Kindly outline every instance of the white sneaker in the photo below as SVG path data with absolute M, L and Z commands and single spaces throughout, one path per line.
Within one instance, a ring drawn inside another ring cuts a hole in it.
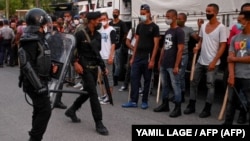
M 108 104 L 109 103 L 109 99 L 107 95 L 101 102 L 100 100 L 100 104 Z
M 99 97 L 98 96 L 99 101 L 103 101 L 107 96 L 107 94 L 104 95 Z
M 80 89 L 82 91 L 84 88 L 82 85 Z
M 83 87 L 82 86 L 81 82 L 78 82 L 77 84 L 72 87 L 77 88 Z
M 117 91 L 121 91 L 119 92 L 127 90 L 127 87 L 123 86 Z

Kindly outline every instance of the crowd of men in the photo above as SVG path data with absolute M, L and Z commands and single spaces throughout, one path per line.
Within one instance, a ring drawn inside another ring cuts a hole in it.
M 27 13 L 25 21 L 11 21 L 6 20 L 0 21 L 0 67 L 4 67 L 4 63 L 10 66 L 20 65 L 23 91 L 29 95 L 33 102 L 34 111 L 32 121 L 32 128 L 29 133 L 30 137 L 30 141 L 41 141 L 47 127 L 51 113 L 48 91 L 48 83 L 51 71 L 55 73 L 57 70 L 56 66 L 45 58 L 51 55 L 46 52 L 49 48 L 46 43 L 45 34 L 52 31 L 48 31 L 50 19 L 52 19 L 53 31 L 64 33 L 72 34 L 76 40 L 76 49 L 77 53 L 71 58 L 71 64 L 67 72 L 67 76 L 71 79 L 82 78 L 78 84 L 73 81 L 74 85 L 80 85 L 88 94 L 79 96 L 69 108 L 62 101 L 62 93 L 58 93 L 55 108 L 67 109 L 65 115 L 70 118 L 73 122 L 81 122 L 80 118 L 76 116 L 76 111 L 79 110 L 84 102 L 90 99 L 92 115 L 95 122 L 97 132 L 102 135 L 109 135 L 107 128 L 102 124 L 102 113 L 101 104 L 106 104 L 110 102 L 110 98 L 107 94 L 107 89 L 103 87 L 101 96 L 97 92 L 97 85 L 102 85 L 103 83 L 100 73 L 100 66 L 105 68 L 104 74 L 108 76 L 111 94 L 113 94 L 113 87 L 118 86 L 118 82 L 121 71 L 121 65 L 124 60 L 127 60 L 126 75 L 124 84 L 118 91 L 124 91 L 130 88 L 129 95 L 129 101 L 122 104 L 122 108 L 137 108 L 139 103 L 141 88 L 143 93 L 140 108 L 145 110 L 149 107 L 148 102 L 150 91 L 151 80 L 153 69 L 157 66 L 160 73 L 162 86 L 162 103 L 158 107 L 154 108 L 154 112 L 170 112 L 169 101 L 173 102 L 175 106 L 168 116 L 175 118 L 183 114 L 188 115 L 196 112 L 195 104 L 197 99 L 198 91 L 198 86 L 204 73 L 206 74 L 206 85 L 208 89 L 203 109 L 199 115 L 200 118 L 206 118 L 210 116 L 215 94 L 215 75 L 218 70 L 221 56 L 224 52 L 228 52 L 227 63 L 228 61 L 228 89 L 229 93 L 228 104 L 224 124 L 233 125 L 235 110 L 240 109 L 238 124 L 245 124 L 247 121 L 247 113 L 249 113 L 250 89 L 250 75 L 248 69 L 250 66 L 249 50 L 250 46 L 250 3 L 243 4 L 238 19 L 238 23 L 232 28 L 230 36 L 231 37 L 227 37 L 225 26 L 216 19 L 219 12 L 219 7 L 216 3 L 207 4 L 206 11 L 207 22 L 200 20 L 197 22 L 198 32 L 184 24 L 188 19 L 186 13 L 179 13 L 174 9 L 166 10 L 165 23 L 171 27 L 165 31 L 163 46 L 159 47 L 160 36 L 159 31 L 159 26 L 152 21 L 150 6 L 146 4 L 140 5 L 140 23 L 134 28 L 129 29 L 123 21 L 119 19 L 119 9 L 114 9 L 112 18 L 108 17 L 107 13 L 93 12 L 84 12 L 77 15 L 73 15 L 69 12 L 65 12 L 63 17 L 48 16 L 46 12 L 41 9 L 37 8 L 32 9 Z M 188 44 L 189 38 L 194 38 L 197 42 L 197 46 L 193 48 L 193 54 L 199 53 L 199 57 L 195 65 L 194 76 L 190 83 L 189 101 L 186 108 L 183 112 L 181 106 L 185 99 L 186 92 L 185 75 L 189 55 Z M 42 47 L 44 50 L 44 57 L 39 56 L 41 50 L 37 49 Z M 158 62 L 156 62 L 157 53 L 159 49 L 161 50 Z M 175 95 L 169 98 L 171 92 Z M 237 34 L 232 32 L 238 30 Z M 44 61 L 48 63 L 40 63 Z M 242 97 L 240 101 L 238 97 Z
M 12 18 L 11 20 L 3 19 L 0 20 L 0 61 L 0 68 L 4 67 L 4 63 L 5 64 L 12 67 L 18 65 L 17 49 L 18 49 L 19 44 L 19 40 L 22 34 L 24 29 L 26 26 L 26 24 L 24 20 L 17 20 L 17 18 Z

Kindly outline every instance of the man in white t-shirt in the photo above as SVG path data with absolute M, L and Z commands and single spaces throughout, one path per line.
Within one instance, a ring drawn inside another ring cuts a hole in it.
M 112 92 L 113 86 L 113 75 L 112 71 L 113 67 L 113 61 L 115 53 L 115 47 L 116 37 L 116 33 L 114 28 L 108 24 L 108 18 L 109 20 L 107 13 L 102 13 L 101 16 L 101 21 L 103 26 L 99 31 L 101 35 L 102 39 L 101 40 L 101 49 L 100 54 L 105 63 L 106 67 L 107 68 L 109 73 L 108 74 L 108 78 L 111 92 Z M 107 95 L 104 93 L 99 99 L 101 104 L 105 104 L 109 103 L 109 99 Z
M 187 107 L 184 111 L 184 114 L 190 114 L 195 112 L 195 107 L 196 99 L 198 91 L 198 85 L 203 74 L 206 73 L 206 77 L 207 95 L 205 103 L 205 107 L 199 115 L 200 118 L 205 118 L 210 116 L 211 114 L 211 108 L 214 98 L 215 87 L 214 89 L 215 75 L 217 71 L 218 67 L 220 63 L 220 58 L 224 51 L 225 51 L 227 39 L 226 28 L 224 25 L 217 20 L 217 15 L 219 11 L 219 7 L 217 4 L 211 3 L 213 4 L 208 4 L 206 10 L 206 16 L 209 21 L 201 26 L 200 33 L 199 32 L 200 40 L 198 46 L 193 49 L 194 53 L 197 53 L 201 48 L 200 55 L 196 64 L 194 73 L 194 77 L 190 84 L 190 98 L 189 103 Z

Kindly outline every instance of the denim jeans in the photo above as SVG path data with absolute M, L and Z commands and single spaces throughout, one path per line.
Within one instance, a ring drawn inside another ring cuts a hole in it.
M 215 76 L 218 69 L 218 66 L 216 66 L 214 70 L 210 71 L 208 71 L 208 66 L 202 65 L 201 64 L 197 62 L 195 66 L 194 75 L 193 79 L 190 84 L 190 100 L 196 100 L 197 95 L 198 91 L 198 86 L 202 76 L 203 76 L 204 73 L 206 73 L 206 86 L 208 90 L 207 93 L 206 102 L 212 104 L 214 100 L 214 96 L 215 88 L 214 84 L 215 82 Z
M 180 76 L 180 71 L 176 76 L 173 72 L 173 68 L 167 68 L 161 67 L 160 70 L 160 72 L 162 76 L 161 80 L 162 86 L 162 98 L 165 99 L 169 97 L 169 94 L 171 90 L 171 86 L 172 87 L 174 95 L 174 102 L 179 103 L 181 103 L 181 91 L 180 87 L 181 89 Z
M 114 65 L 114 76 L 119 77 L 121 69 L 121 59 L 120 61 L 121 53 L 121 46 L 120 48 L 115 50 Z
M 189 57 L 188 54 L 184 54 L 183 56 L 182 54 L 182 61 L 181 65 L 180 76 L 181 90 L 183 92 L 185 92 L 186 88 L 185 79 L 185 73 L 187 66 Z
M 148 58 L 141 58 L 135 57 L 134 61 L 131 67 L 131 74 L 130 79 L 131 81 L 130 86 L 131 84 L 131 90 L 130 101 L 138 103 L 139 94 L 139 90 L 141 78 L 142 75 L 144 79 L 144 88 L 143 93 L 142 102 L 146 102 L 147 104 L 148 100 L 149 91 L 151 80 L 152 70 L 150 69 L 148 69 Z

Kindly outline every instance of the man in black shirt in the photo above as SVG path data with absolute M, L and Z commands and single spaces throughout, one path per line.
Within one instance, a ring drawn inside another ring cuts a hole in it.
M 127 103 L 122 104 L 122 107 L 126 108 L 131 107 L 137 107 L 138 100 L 139 96 L 139 86 L 141 79 L 142 74 L 144 78 L 144 87 L 142 101 L 141 108 L 143 109 L 147 109 L 148 107 L 148 97 L 151 79 L 152 71 L 153 67 L 154 69 L 155 62 L 155 58 L 157 53 L 159 42 L 159 28 L 151 19 L 150 7 L 146 4 L 142 4 L 141 7 L 140 11 L 141 15 L 140 17 L 141 23 L 137 26 L 135 38 L 136 38 L 135 48 L 134 52 L 130 61 L 131 67 L 131 90 L 130 101 Z
M 124 60 L 126 60 L 127 56 L 127 51 L 122 51 L 122 50 L 127 48 L 125 44 L 126 40 L 126 36 L 128 32 L 128 29 L 125 23 L 121 20 L 119 18 L 120 11 L 118 9 L 114 9 L 113 12 L 113 17 L 114 19 L 108 24 L 115 28 L 116 32 L 116 46 L 114 62 L 114 86 L 117 86 L 118 84 L 118 80 L 121 72 L 122 66 L 123 63 L 124 65 Z
M 160 68 L 160 72 L 162 75 L 161 81 L 162 83 L 162 97 L 163 103 L 159 107 L 154 109 L 155 112 L 159 112 L 162 111 L 162 105 L 165 105 L 165 111 L 169 111 L 168 99 L 171 88 L 173 89 L 174 97 L 175 109 L 170 113 L 169 117 L 177 117 L 181 115 L 181 88 L 180 75 L 182 56 L 183 51 L 184 47 L 184 42 L 185 34 L 181 27 L 178 27 L 177 22 L 177 11 L 173 9 L 171 9 L 167 11 L 166 16 L 166 24 L 171 26 L 170 27 L 166 32 L 165 35 L 164 44 L 161 50 L 161 54 L 159 60 L 158 65 Z
M 83 30 L 79 30 L 79 31 L 75 33 L 76 40 L 77 54 L 78 54 L 73 60 L 74 67 L 76 72 L 80 75 L 81 75 L 83 82 L 87 82 L 89 83 L 84 83 L 84 87 L 88 94 L 86 95 L 83 94 L 78 97 L 73 104 L 67 111 L 66 109 L 65 115 L 70 118 L 71 118 L 72 122 L 80 122 L 80 119 L 76 116 L 76 112 L 88 98 L 90 98 L 90 102 L 92 114 L 96 125 L 96 130 L 99 134 L 104 135 L 108 135 L 108 131 L 102 122 L 102 110 L 98 99 L 98 95 L 96 87 L 97 83 L 98 70 L 99 62 L 96 52 L 97 50 L 98 54 L 101 48 L 101 35 L 97 30 L 101 28 L 100 18 L 101 14 L 100 12 L 91 12 L 87 14 L 88 23 L 85 29 L 86 35 Z M 90 37 L 91 43 L 88 42 L 87 34 Z

